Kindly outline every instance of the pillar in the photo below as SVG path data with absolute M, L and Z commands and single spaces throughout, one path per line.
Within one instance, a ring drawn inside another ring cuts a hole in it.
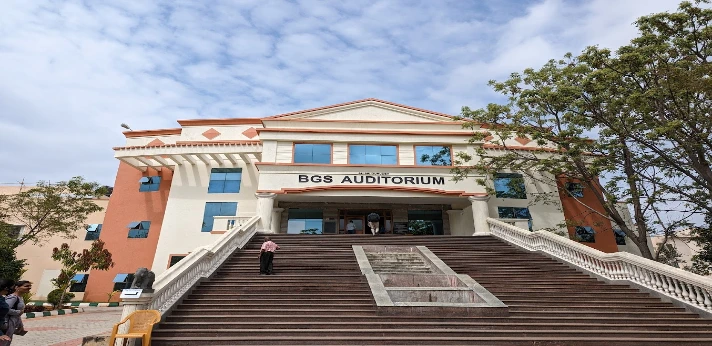
M 471 196 L 467 198 L 472 203 L 472 209 L 474 224 L 475 231 L 473 235 L 489 235 L 489 227 L 487 221 L 488 216 L 489 218 L 489 212 L 488 201 L 491 196 Z
M 260 226 L 263 232 L 271 233 L 272 229 L 271 223 L 273 211 L 274 202 L 276 195 L 275 193 L 256 193 L 257 201 L 257 214 L 260 218 Z
M 281 213 L 285 210 L 282 208 L 273 208 L 272 214 L 271 227 L 272 233 L 281 233 L 280 227 L 281 225 Z
M 449 222 L 449 228 L 447 233 L 444 234 L 449 235 L 459 235 L 458 232 L 461 225 L 460 224 L 460 217 L 459 217 L 462 212 L 462 210 L 447 210 L 446 213 L 448 214 Z
M 141 293 L 140 297 L 134 298 L 122 298 L 123 306 L 122 315 L 120 321 L 122 320 L 135 311 L 142 310 L 147 310 L 150 303 L 153 297 L 153 293 Z M 128 332 L 129 323 L 125 323 L 119 327 L 118 333 L 120 334 Z M 131 346 L 135 345 L 135 339 L 127 339 L 127 346 Z M 123 345 L 123 339 L 116 339 L 116 345 Z

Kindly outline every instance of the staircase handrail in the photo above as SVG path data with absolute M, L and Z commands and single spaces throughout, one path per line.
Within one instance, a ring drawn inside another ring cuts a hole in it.
M 567 262 L 611 280 L 625 280 L 633 282 L 674 299 L 708 312 L 712 312 L 712 279 L 632 254 L 624 252 L 605 253 L 574 241 L 547 231 L 541 231 L 531 232 L 492 218 L 487 218 L 491 234 L 498 238 L 531 251 L 541 251 Z
M 160 311 L 162 315 L 171 308 L 189 290 L 201 279 L 208 277 L 227 260 L 230 255 L 237 249 L 243 248 L 255 234 L 259 225 L 259 216 L 254 216 L 247 222 L 228 231 L 222 235 L 212 244 L 198 248 L 179 261 L 157 277 L 154 283 L 154 293 L 148 308 Z

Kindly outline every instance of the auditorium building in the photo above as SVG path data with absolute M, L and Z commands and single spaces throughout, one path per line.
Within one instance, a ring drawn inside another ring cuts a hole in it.
M 84 301 L 105 301 L 109 291 L 127 288 L 137 267 L 148 267 L 158 275 L 197 248 L 211 244 L 222 234 L 257 215 L 263 232 L 298 234 L 336 234 L 355 233 L 373 236 L 367 228 L 366 215 L 376 212 L 380 217 L 381 233 L 398 234 L 471 235 L 488 231 L 486 218 L 490 216 L 529 230 L 552 229 L 606 253 L 618 251 L 625 241 L 610 225 L 607 220 L 582 208 L 573 198 L 578 198 L 597 209 L 601 206 L 577 182 L 563 182 L 576 197 L 561 192 L 554 187 L 525 180 L 520 189 L 512 189 L 512 180 L 522 176 L 515 172 L 502 172 L 493 179 L 492 194 L 476 183 L 477 175 L 456 182 L 451 171 L 457 153 L 464 152 L 476 157 L 474 148 L 483 147 L 488 150 L 534 150 L 537 144 L 526 137 L 508 140 L 506 149 L 488 142 L 497 135 L 486 124 L 463 130 L 462 123 L 449 115 L 375 99 L 357 101 L 262 118 L 238 118 L 178 120 L 179 128 L 124 132 L 127 141 L 124 146 L 114 148 L 115 158 L 120 161 L 114 188 L 99 235 L 113 255 L 116 266 L 108 271 L 89 272 Z M 557 203 L 534 203 L 532 196 L 543 193 L 558 194 Z M 581 226 L 562 228 L 558 225 L 565 219 L 576 219 Z M 488 137 L 481 141 L 471 141 L 474 132 L 488 132 Z

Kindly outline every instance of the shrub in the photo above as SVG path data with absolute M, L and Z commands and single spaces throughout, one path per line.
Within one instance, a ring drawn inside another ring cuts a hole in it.
M 59 289 L 55 289 L 49 293 L 47 297 L 47 301 L 57 307 L 61 305 L 59 301 L 61 296 L 63 292 L 63 290 Z M 62 304 L 67 303 L 71 301 L 71 299 L 75 297 L 75 294 L 71 293 L 72 292 L 67 292 L 64 294 L 64 298 L 62 302 Z
M 45 311 L 45 307 L 41 305 L 26 305 L 24 311 L 25 313 L 32 312 L 41 312 Z

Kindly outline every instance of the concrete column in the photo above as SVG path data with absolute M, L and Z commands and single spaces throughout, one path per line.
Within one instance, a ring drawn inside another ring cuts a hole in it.
M 472 204 L 472 209 L 474 224 L 475 231 L 473 235 L 489 235 L 489 227 L 486 220 L 489 216 L 489 211 L 488 204 L 489 196 L 471 196 L 467 198 Z
M 122 298 L 123 306 L 122 315 L 120 320 L 116 322 L 119 322 L 135 311 L 142 310 L 146 310 L 153 297 L 153 293 L 143 293 L 137 298 Z M 126 333 L 130 324 L 126 323 L 119 327 L 118 332 L 119 334 Z M 127 339 L 127 346 L 131 346 L 135 345 L 135 339 Z M 115 345 L 123 345 L 123 339 L 117 339 Z
M 448 235 L 453 235 L 458 233 L 458 229 L 460 228 L 460 215 L 462 212 L 462 210 L 447 210 L 446 213 L 448 214 L 449 220 L 449 232 L 445 234 Z
M 260 226 L 263 232 L 271 233 L 272 229 L 271 223 L 273 210 L 274 202 L 276 195 L 275 193 L 256 193 L 257 201 L 257 214 L 260 218 Z
M 280 233 L 281 219 L 281 214 L 284 210 L 284 208 L 273 208 L 272 212 L 272 216 L 271 227 L 272 233 L 276 233 L 274 234 Z

